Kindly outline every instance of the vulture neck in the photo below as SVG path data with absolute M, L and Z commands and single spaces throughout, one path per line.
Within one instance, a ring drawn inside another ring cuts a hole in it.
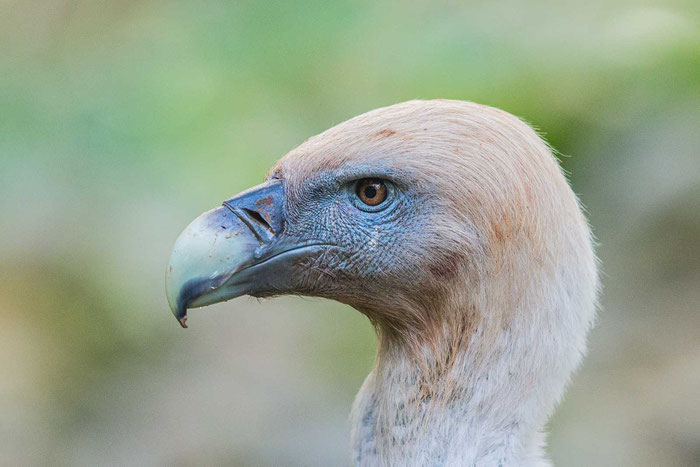
M 549 465 L 543 453 L 544 437 L 541 431 L 561 392 L 564 382 L 549 376 L 553 372 L 546 365 L 557 366 L 553 359 L 540 355 L 531 346 L 537 334 L 533 330 L 514 319 L 506 326 L 490 323 L 484 318 L 472 329 L 456 326 L 447 328 L 463 335 L 451 335 L 448 330 L 438 340 L 408 345 L 406 341 L 388 336 L 379 329 L 379 343 L 376 364 L 357 396 L 352 412 L 354 461 L 359 465 L 499 465 L 538 466 Z

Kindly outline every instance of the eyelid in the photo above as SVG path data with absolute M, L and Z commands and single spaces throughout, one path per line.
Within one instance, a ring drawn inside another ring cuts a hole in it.
M 394 171 L 390 171 L 374 167 L 358 168 L 354 167 L 350 170 L 339 169 L 335 175 L 339 183 L 343 185 L 356 182 L 363 179 L 378 179 L 386 182 L 390 182 L 394 185 L 398 185 L 398 174 Z

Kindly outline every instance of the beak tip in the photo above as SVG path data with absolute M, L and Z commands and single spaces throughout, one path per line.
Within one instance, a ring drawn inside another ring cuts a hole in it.
M 187 321 L 187 317 L 186 315 L 179 318 L 178 317 L 178 321 L 183 329 L 187 329 L 188 328 Z

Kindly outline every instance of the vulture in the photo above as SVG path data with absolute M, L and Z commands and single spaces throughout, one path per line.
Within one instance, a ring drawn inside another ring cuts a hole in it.
M 470 102 L 450 100 L 414 100 L 370 111 L 342 123 L 302 143 L 279 160 L 262 183 L 239 194 L 195 219 L 176 240 L 166 274 L 166 291 L 170 307 L 184 328 L 188 310 L 245 295 L 267 297 L 288 294 L 329 298 L 347 304 L 367 316 L 376 329 L 378 345 L 375 364 L 356 397 L 352 410 L 352 462 L 356 465 L 419 466 L 549 466 L 545 446 L 545 426 L 586 349 L 586 338 L 594 320 L 599 284 L 591 231 L 578 201 L 550 148 L 530 126 L 507 112 Z

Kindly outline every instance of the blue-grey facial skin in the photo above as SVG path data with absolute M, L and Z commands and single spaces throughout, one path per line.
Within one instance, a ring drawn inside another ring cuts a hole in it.
M 434 281 L 435 272 L 430 266 L 431 256 L 440 253 L 432 247 L 437 239 L 426 238 L 431 236 L 431 197 L 419 192 L 406 174 L 369 167 L 354 167 L 319 174 L 303 181 L 285 184 L 287 227 L 289 235 L 320 241 L 334 246 L 315 256 L 309 256 L 302 261 L 295 288 L 297 294 L 327 297 L 352 305 L 376 319 L 381 319 L 382 310 L 396 308 L 397 302 L 421 302 L 429 300 L 425 293 L 430 291 L 428 284 Z M 366 178 L 385 179 L 388 191 L 387 201 L 374 208 L 364 205 L 355 192 L 357 181 Z M 415 267 L 425 263 L 425 268 Z M 419 285 L 422 292 L 418 294 Z

